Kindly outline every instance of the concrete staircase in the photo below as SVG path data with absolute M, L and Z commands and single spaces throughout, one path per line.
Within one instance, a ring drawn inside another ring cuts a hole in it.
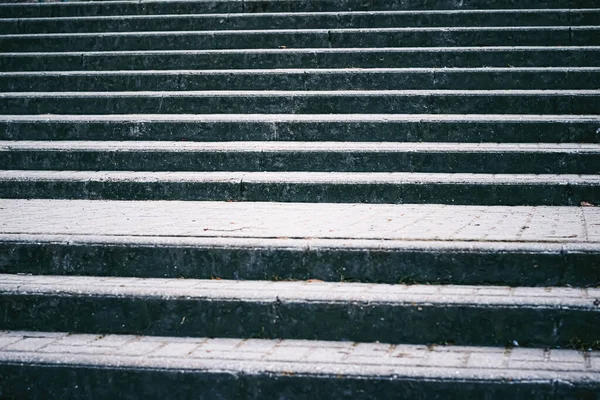
M 381 398 L 594 399 L 600 397 L 600 9 L 594 0 L 243 0 L 108 1 L 0 4 L 0 395 L 1 399 Z

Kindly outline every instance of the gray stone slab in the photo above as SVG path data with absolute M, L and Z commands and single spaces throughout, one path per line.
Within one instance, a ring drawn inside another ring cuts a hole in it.
M 160 113 L 172 114 L 191 113 L 209 114 L 220 113 L 282 113 L 301 114 L 370 113 L 393 114 L 397 113 L 470 114 L 484 113 L 561 114 L 597 115 L 600 111 L 600 90 L 350 90 L 328 91 L 260 91 L 224 90 L 220 91 L 141 91 L 119 92 L 8 92 L 0 93 L 0 100 L 4 105 L 2 112 L 7 114 L 97 114 Z
M 78 398 L 76 389 L 79 379 L 86 379 L 86 393 L 107 393 L 106 389 L 119 390 L 120 395 L 131 393 L 142 383 L 147 387 L 168 387 L 171 393 L 180 396 L 192 393 L 180 387 L 193 387 L 194 396 L 228 392 L 227 388 L 255 390 L 258 381 L 262 393 L 286 393 L 284 387 L 295 388 L 307 384 L 311 390 L 322 381 L 329 387 L 328 396 L 346 390 L 361 394 L 360 382 L 369 383 L 369 396 L 383 394 L 452 393 L 456 395 L 485 394 L 494 398 L 513 393 L 542 397 L 547 393 L 560 394 L 561 398 L 575 398 L 585 393 L 596 393 L 600 385 L 600 370 L 586 361 L 594 357 L 594 352 L 561 351 L 569 361 L 547 359 L 542 352 L 529 358 L 527 362 L 513 360 L 519 349 L 447 346 L 443 347 L 420 347 L 405 345 L 376 344 L 377 352 L 364 352 L 365 348 L 375 346 L 370 343 L 350 343 L 342 351 L 338 342 L 243 340 L 230 340 L 242 346 L 221 347 L 222 339 L 189 339 L 182 345 L 179 338 L 165 337 L 137 337 L 136 342 L 140 349 L 145 348 L 145 352 L 130 354 L 123 348 L 108 348 L 91 343 L 79 347 L 79 335 L 69 335 L 61 340 L 62 346 L 48 347 L 41 351 L 20 347 L 0 350 L 0 368 L 4 376 L 10 376 L 3 386 L 4 393 L 19 393 L 27 387 L 32 394 L 45 389 L 46 396 L 53 398 L 59 393 L 73 393 L 72 398 Z M 119 372 L 128 374 L 127 384 L 102 385 L 110 377 L 118 376 Z M 171 370 L 187 380 L 188 385 L 172 384 Z M 0 335 L 0 339 L 27 341 L 25 332 L 19 337 L 8 333 Z M 72 378 L 67 381 L 54 378 L 67 374 Z M 236 378 L 231 381 L 223 378 L 223 374 Z M 468 364 L 464 360 L 478 360 Z M 192 381 L 203 385 L 189 385 Z M 450 360 L 460 360 L 449 365 Z M 153 350 L 157 345 L 161 351 Z
M 506 345 L 514 342 L 531 346 L 568 346 L 576 341 L 583 346 L 594 347 L 598 340 L 596 327 L 600 322 L 600 309 L 597 305 L 600 289 L 496 287 L 493 292 L 482 286 L 412 285 L 396 285 L 316 282 L 310 281 L 288 282 L 210 280 L 181 280 L 15 275 L 0 275 L 0 296 L 6 305 L 0 329 L 19 329 L 71 331 L 83 333 L 98 333 L 107 332 L 148 335 L 281 338 L 300 339 L 372 341 L 416 343 L 453 343 L 465 345 Z M 136 341 L 126 344 L 127 351 L 133 353 L 158 350 L 161 345 L 154 343 L 151 350 Z M 448 355 L 446 363 L 450 365 L 467 364 L 467 359 Z M 238 347 L 238 342 L 228 340 L 225 347 Z M 322 359 L 323 354 L 314 354 L 315 359 Z
M 600 68 L 591 67 L 565 68 L 550 67 L 544 68 L 412 68 L 324 69 L 296 68 L 292 69 L 214 70 L 127 71 L 27 72 L 0 73 L 0 92 L 55 91 L 87 91 L 192 90 L 323 90 L 430 89 L 581 89 L 600 87 Z
M 510 144 L 474 143 L 324 142 L 204 142 L 131 141 L 127 142 L 53 141 L 0 141 L 0 169 L 35 170 L 92 170 L 161 171 L 297 171 L 370 172 L 459 172 L 482 173 L 565 173 L 593 174 L 600 170 L 600 144 Z
M 507 46 L 455 47 L 440 47 L 347 48 L 273 49 L 211 50 L 150 51 L 70 52 L 2 53 L 0 67 L 1 71 L 119 70 L 170 69 L 201 69 L 296 68 L 300 66 L 316 68 L 346 68 L 350 66 L 357 68 L 405 67 L 504 67 L 508 64 L 515 67 L 595 67 L 600 66 L 599 46 Z
M 155 114 L 147 115 L 131 114 L 127 115 L 34 115 L 0 116 L 0 137 L 4 140 L 143 140 L 160 141 L 164 140 L 191 141 L 332 141 L 393 142 L 461 142 L 596 143 L 600 140 L 600 117 L 591 115 L 584 116 L 570 115 L 531 115 L 515 114 L 511 115 L 407 114 L 340 114 L 336 115 L 318 114 L 251 114 L 205 115 L 199 114 L 177 115 Z
M 274 29 L 285 29 L 291 26 L 302 29 L 329 28 L 385 27 L 454 26 L 507 26 L 524 25 L 528 26 L 575 25 L 593 25 L 599 16 L 599 9 L 544 9 L 532 10 L 439 10 L 320 12 L 297 12 L 293 13 L 279 12 L 265 13 L 145 15 L 124 15 L 38 18 L 4 18 L 0 20 L 0 32 L 4 34 L 16 33 L 95 32 L 177 30 L 193 30 L 200 26 L 207 30 L 253 29 L 269 26 Z
M 363 173 L 355 172 L 152 172 L 130 171 L 0 171 L 0 198 L 94 199 L 115 200 L 178 200 L 261 201 L 337 203 L 424 203 L 477 205 L 579 205 L 583 202 L 600 204 L 600 177 L 596 175 L 558 175 L 438 173 L 374 172 Z

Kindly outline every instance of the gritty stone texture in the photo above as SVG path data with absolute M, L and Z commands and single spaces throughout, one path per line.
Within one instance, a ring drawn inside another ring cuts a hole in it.
M 320 279 L 329 281 L 350 280 L 395 283 L 415 282 L 473 284 L 509 284 L 515 286 L 553 286 L 560 285 L 593 286 L 600 281 L 598 214 L 596 207 L 505 207 L 418 205 L 357 205 L 264 203 L 168 202 L 128 202 L 37 200 L 1 200 L 0 205 L 0 268 L 1 272 L 46 274 L 249 279 Z
M 417 68 L 323 69 L 303 68 L 238 70 L 234 69 L 216 70 L 122 71 L 15 72 L 0 73 L 0 91 L 7 92 L 54 91 L 162 90 L 166 91 L 181 90 L 310 90 L 439 89 L 583 89 L 600 86 L 600 69 L 593 67 L 561 68 L 511 68 Z
M 345 90 L 323 91 L 265 91 L 224 90 L 220 91 L 129 91 L 93 92 L 0 92 L 0 100 L 4 105 L 3 112 L 7 114 L 114 114 L 147 113 L 182 114 L 188 113 L 213 114 L 257 113 L 326 114 L 346 113 L 415 114 L 427 113 L 438 114 L 516 113 L 527 114 L 598 114 L 600 107 L 600 90 Z
M 600 366 L 589 361 L 598 359 L 597 353 L 566 350 L 511 349 L 476 347 L 392 345 L 381 343 L 369 343 L 187 338 L 124 336 L 121 347 L 107 347 L 96 344 L 103 336 L 96 336 L 96 341 L 88 342 L 73 334 L 57 338 L 53 334 L 44 339 L 43 333 L 35 333 L 46 345 L 36 351 L 20 344 L 29 341 L 28 333 L 2 332 L 0 336 L 0 344 L 5 339 L 16 342 L 16 346 L 0 345 L 0 372 L 13 378 L 3 382 L 3 393 L 18 393 L 26 387 L 35 392 L 44 387 L 48 396 L 55 397 L 54 389 L 64 383 L 63 378 L 53 383 L 51 377 L 69 376 L 74 380 L 61 388 L 75 398 L 80 398 L 76 390 L 79 379 L 86 375 L 87 394 L 96 393 L 108 377 L 128 373 L 127 385 L 121 385 L 118 380 L 107 386 L 113 391 L 121 390 L 120 394 L 133 394 L 141 382 L 153 387 L 167 386 L 174 394 L 182 395 L 181 385 L 166 385 L 172 372 L 189 377 L 188 382 L 213 382 L 205 385 L 191 385 L 196 396 L 209 396 L 214 390 L 227 393 L 227 387 L 254 388 L 249 382 L 257 382 L 269 392 L 281 390 L 280 381 L 295 388 L 299 385 L 319 386 L 318 381 L 329 383 L 329 394 L 362 386 L 358 382 L 368 382 L 371 388 L 370 396 L 395 390 L 407 393 L 417 390 L 421 393 L 443 393 L 452 388 L 455 395 L 460 383 L 460 393 L 485 393 L 489 396 L 526 392 L 544 397 L 550 387 L 566 398 L 596 391 L 600 385 Z M 133 344 L 144 350 L 131 354 L 127 350 Z M 38 373 L 46 373 L 40 382 L 31 381 Z M 236 379 L 229 383 L 221 377 L 223 373 Z M 418 389 L 413 386 L 418 381 Z
M 325 142 L 174 142 L 139 141 L 117 142 L 61 141 L 0 141 L 0 168 L 24 170 L 85 170 L 166 171 L 300 171 L 373 172 L 441 172 L 510 173 L 576 173 L 593 174 L 600 170 L 600 144 L 495 144 L 489 143 L 471 144 L 467 143 Z
M 150 335 L 230 337 L 253 337 L 331 340 L 381 341 L 399 343 L 446 343 L 488 345 L 504 345 L 515 343 L 530 346 L 569 346 L 576 342 L 584 346 L 595 346 L 599 339 L 595 327 L 600 324 L 599 289 L 495 287 L 493 291 L 481 286 L 396 285 L 349 283 L 198 280 L 0 275 L 0 291 L 3 301 L 3 317 L 0 328 L 71 331 L 86 333 L 109 332 Z M 148 350 L 145 345 L 133 342 L 121 346 L 123 351 L 137 354 Z M 468 361 L 449 355 L 440 358 L 439 362 L 449 366 Z M 326 360 L 332 356 L 315 351 L 307 361 Z M 236 346 L 232 340 L 222 339 L 218 344 L 224 349 Z
M 153 15 L 122 15 L 100 16 L 40 18 L 4 18 L 0 23 L 0 34 L 69 32 L 73 33 L 96 32 L 182 31 L 196 30 L 199 26 L 206 30 L 258 29 L 268 26 L 274 29 L 285 29 L 293 26 L 299 29 L 310 29 L 327 28 L 334 29 L 364 27 L 378 28 L 393 27 L 445 26 L 511 26 L 592 25 L 599 19 L 599 11 L 595 9 L 541 9 L 535 10 L 426 10 L 326 12 L 282 12 L 260 13 Z
M 124 200 L 189 200 L 311 202 L 326 203 L 424 203 L 498 205 L 579 205 L 583 202 L 594 204 L 600 203 L 600 175 L 589 175 L 547 174 L 543 175 L 519 174 L 402 173 L 286 172 L 175 172 L 111 171 L 10 171 L 0 171 L 0 198 L 44 198 Z

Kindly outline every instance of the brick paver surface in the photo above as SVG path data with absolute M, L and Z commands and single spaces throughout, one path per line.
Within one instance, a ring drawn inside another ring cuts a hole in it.
M 15 200 L 1 199 L 0 204 L 0 235 L 55 235 L 177 237 L 291 239 L 381 239 L 388 241 L 447 241 L 569 243 L 592 244 L 600 242 L 600 207 L 574 207 L 526 206 L 516 207 L 494 206 L 462 206 L 427 204 L 421 205 L 390 205 L 226 202 L 41 200 Z
M 600 353 L 542 349 L 411 345 L 393 345 L 381 343 L 330 342 L 295 340 L 227 339 L 155 337 L 116 335 L 91 335 L 14 331 L 0 333 L 0 363 L 17 361 L 32 363 L 57 362 L 69 365 L 95 365 L 99 366 L 209 370 L 252 373 L 270 372 L 280 374 L 370 376 L 377 375 L 385 377 L 416 376 L 427 376 L 431 378 L 474 379 L 507 378 L 518 380 L 553 379 L 599 381 L 600 377 Z

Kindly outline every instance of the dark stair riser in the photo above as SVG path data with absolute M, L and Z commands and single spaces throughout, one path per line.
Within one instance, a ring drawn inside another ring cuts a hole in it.
M 81 199 L 134 200 L 259 201 L 296 202 L 422 204 L 426 203 L 468 205 L 545 205 L 578 206 L 584 201 L 594 204 L 600 204 L 600 186 L 592 183 L 574 185 L 567 183 L 554 184 L 546 183 L 497 184 L 469 183 L 340 183 L 333 182 L 321 183 L 314 182 L 296 183 L 271 181 L 263 182 L 200 182 L 108 180 L 102 181 L 62 181 L 58 179 L 50 181 L 38 180 L 13 180 L 0 182 L 0 198 Z
M 43 73 L 28 75 L 0 74 L 0 92 L 55 91 L 80 91 L 209 90 L 377 90 L 404 89 L 473 89 L 477 90 L 492 89 L 579 89 L 600 88 L 600 71 L 570 70 L 493 71 L 487 70 L 446 71 L 439 69 L 428 71 L 370 72 L 366 71 L 349 72 L 345 70 L 321 72 L 310 70 L 271 72 L 264 70 L 255 72 L 217 71 L 204 72 L 200 71 L 189 72 L 141 73 L 124 73 L 120 72 L 96 74 L 91 72 L 87 73 L 59 74 Z
M 495 49 L 430 49 L 426 48 L 409 50 L 364 50 L 358 51 L 350 49 L 346 52 L 310 50 L 296 51 L 281 50 L 248 52 L 244 51 L 222 52 L 184 52 L 106 53 L 81 53 L 66 54 L 42 53 L 30 54 L 22 53 L 0 54 L 0 71 L 57 71 L 132 70 L 155 69 L 161 70 L 178 69 L 257 69 L 280 68 L 401 68 L 422 67 L 428 68 L 475 67 L 600 67 L 600 49 L 592 48 L 556 48 L 521 49 L 517 48 Z
M 585 143 L 600 143 L 600 121 L 551 120 L 547 121 L 494 121 L 491 115 L 488 121 L 477 121 L 466 119 L 462 121 L 429 121 L 425 120 L 401 121 L 346 121 L 342 120 L 334 121 L 278 121 L 276 117 L 271 121 L 252 121 L 250 116 L 244 121 L 213 121 L 199 122 L 173 121 L 89 121 L 84 115 L 80 121 L 46 121 L 42 120 L 28 121 L 10 120 L 0 121 L 0 140 L 140 140 L 243 141 L 355 141 L 376 142 L 380 141 L 401 142 L 458 142 Z
M 356 0 L 333 1 L 329 0 L 313 1 L 296 0 L 280 1 L 260 1 L 190 1 L 148 2 L 134 2 L 107 4 L 100 4 L 92 2 L 74 2 L 38 4 L 5 4 L 0 7 L 0 14 L 7 18 L 83 16 L 112 15 L 216 13 L 261 12 L 287 12 L 352 11 L 401 10 L 437 9 L 519 9 L 532 8 L 536 9 L 555 8 L 598 8 L 596 0 L 529 0 L 525 1 L 507 0 L 490 1 L 484 0 L 457 1 L 453 0 L 440 0 L 433 2 L 426 0 L 421 0 L 409 2 L 398 0 L 391 1 L 373 0 L 366 1 Z
M 132 92 L 121 95 L 103 92 L 77 95 L 67 94 L 58 96 L 14 93 L 3 94 L 0 98 L 2 113 L 10 115 L 41 114 L 226 114 L 260 113 L 269 114 L 337 114 L 341 113 L 380 114 L 524 114 L 568 114 L 595 115 L 600 114 L 600 91 L 573 95 L 568 92 L 524 93 L 499 92 L 495 93 L 453 93 L 435 92 L 407 93 L 365 92 L 361 93 L 327 92 L 323 93 L 289 92 L 265 92 L 256 93 L 190 92 L 157 92 L 148 94 Z
M 215 14 L 175 15 L 133 16 L 93 17 L 65 19 L 32 19 L 28 20 L 18 19 L 0 19 L 0 34 L 49 33 L 122 32 L 157 31 L 231 30 L 262 29 L 288 29 L 292 27 L 298 29 L 381 28 L 413 27 L 488 26 L 564 26 L 595 25 L 600 18 L 600 10 L 579 10 L 575 11 L 561 10 L 541 10 L 516 12 L 510 11 L 463 12 L 441 11 L 432 12 L 384 13 L 343 14 L 337 13 L 292 15 L 294 14 L 256 15 Z
M 75 296 L 55 295 L 21 295 L 4 293 L 0 300 L 3 317 L 0 328 L 6 330 L 32 330 L 86 333 L 116 333 L 163 336 L 226 337 L 251 337 L 372 342 L 377 341 L 392 343 L 454 343 L 458 345 L 509 345 L 515 340 L 524 346 L 567 346 L 576 341 L 591 343 L 599 339 L 597 328 L 600 324 L 600 312 L 590 309 L 542 308 L 535 306 L 504 307 L 497 305 L 430 305 L 425 303 L 401 304 L 380 304 L 356 302 L 296 302 L 228 301 L 216 299 L 191 299 L 155 296 L 151 297 L 121 297 L 90 295 Z
M 428 380 L 421 377 L 413 378 L 354 378 L 345 376 L 317 375 L 313 376 L 290 373 L 279 375 L 271 373 L 255 374 L 238 374 L 197 370 L 190 371 L 128 367 L 108 368 L 80 365 L 13 364 L 0 364 L 0 375 L 6 378 L 1 392 L 9 398 L 28 399 L 90 399 L 112 399 L 127 396 L 134 398 L 143 393 L 144 399 L 172 399 L 183 400 L 193 398 L 205 399 L 218 398 L 243 398 L 258 399 L 271 396 L 276 397 L 293 398 L 298 396 L 318 400 L 336 398 L 371 399 L 375 396 L 383 398 L 399 397 L 404 398 L 442 398 L 450 400 L 461 400 L 465 398 L 475 398 L 533 400 L 544 400 L 555 396 L 564 400 L 577 400 L 595 397 L 599 388 L 593 383 L 559 381 L 549 382 L 512 382 L 507 380 L 487 381 L 441 380 Z
M 235 279 L 254 280 L 299 280 L 316 279 L 335 282 L 342 281 L 380 283 L 417 283 L 469 285 L 560 286 L 586 287 L 600 285 L 600 255 L 596 252 L 545 246 L 536 250 L 509 250 L 498 247 L 485 250 L 476 248 L 438 249 L 431 247 L 408 249 L 389 249 L 326 247 L 312 246 L 308 252 L 303 246 L 273 247 L 252 245 L 247 247 L 228 245 L 216 246 L 204 245 L 143 243 L 105 243 L 79 242 L 72 237 L 68 242 L 39 242 L 3 241 L 0 245 L 0 272 L 15 274 L 113 276 L 157 278 Z
M 491 152 L 433 152 L 424 150 L 399 152 L 371 152 L 349 151 L 345 152 L 303 151 L 276 152 L 258 150 L 254 152 L 216 151 L 193 152 L 189 151 L 79 151 L 75 150 L 47 151 L 26 150 L 12 151 L 0 151 L 0 169 L 33 170 L 71 170 L 164 171 L 320 171 L 343 172 L 433 172 L 456 173 L 520 173 L 543 174 L 595 174 L 600 172 L 600 155 L 596 153 L 579 153 L 575 150 L 561 153 Z
M 485 29 L 435 28 L 428 30 L 373 31 L 337 30 L 295 31 L 231 31 L 193 32 L 118 34 L 107 33 L 101 34 L 57 36 L 48 35 L 30 36 L 0 36 L 0 52 L 28 52 L 97 51 L 232 49 L 289 48 L 343 48 L 366 47 L 399 47 L 474 46 L 587 46 L 600 45 L 600 29 L 593 27 L 566 27 L 534 28 L 489 28 Z

